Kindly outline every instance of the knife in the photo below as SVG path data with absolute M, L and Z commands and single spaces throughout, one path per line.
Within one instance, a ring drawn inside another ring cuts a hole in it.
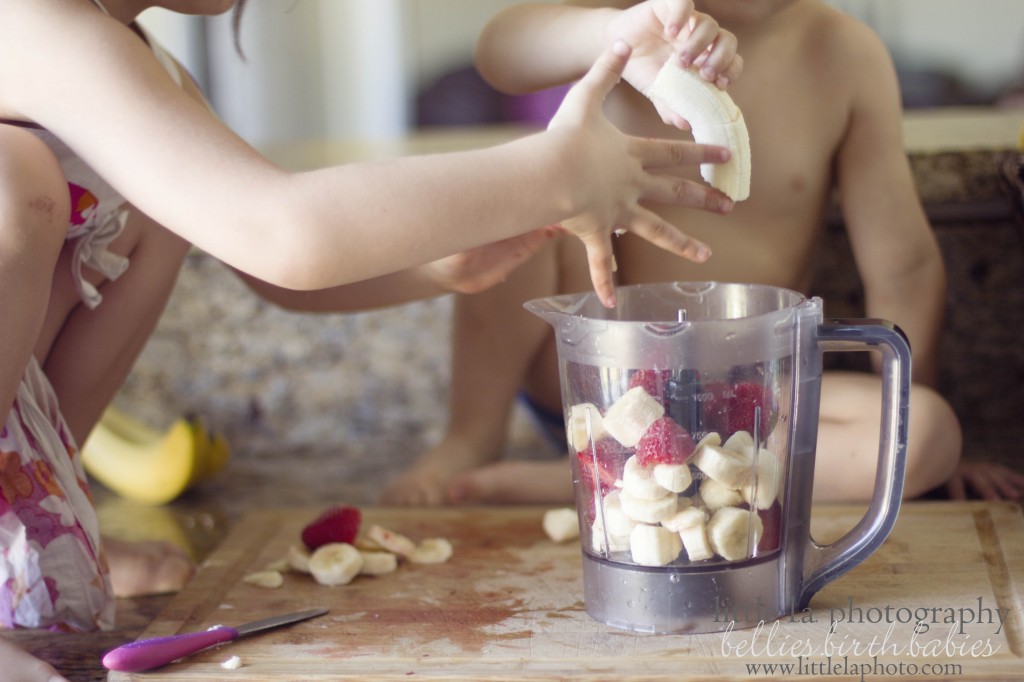
M 210 647 L 261 631 L 305 620 L 326 614 L 328 609 L 318 608 L 268 618 L 248 623 L 234 628 L 221 625 L 214 626 L 204 631 L 135 641 L 121 646 L 107 653 L 103 658 L 103 666 L 109 670 L 128 672 L 139 672 L 162 666 L 183 657 Z

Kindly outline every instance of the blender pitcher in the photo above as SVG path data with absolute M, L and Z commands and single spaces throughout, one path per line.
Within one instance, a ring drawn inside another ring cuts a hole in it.
M 805 609 L 815 592 L 869 556 L 885 539 L 896 520 L 903 488 L 910 375 L 910 349 L 903 335 L 889 323 L 877 320 L 823 321 L 822 300 L 772 286 L 708 282 L 679 282 L 618 288 L 618 307 L 606 310 L 592 292 L 529 301 L 525 307 L 554 326 L 582 549 L 585 605 L 590 616 L 609 625 L 644 632 L 708 632 L 751 626 Z M 878 351 L 882 358 L 882 408 L 878 466 L 873 497 L 865 517 L 847 535 L 827 546 L 814 543 L 809 528 L 823 351 Z

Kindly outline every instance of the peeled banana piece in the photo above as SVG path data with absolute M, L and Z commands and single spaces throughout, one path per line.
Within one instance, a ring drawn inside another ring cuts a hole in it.
M 329 543 L 321 546 L 311 554 L 309 561 L 309 570 L 316 581 L 322 585 L 331 586 L 344 585 L 350 582 L 360 573 L 365 560 L 363 554 L 353 546 L 347 543 Z
M 222 437 L 211 438 L 198 420 L 179 418 L 165 431 L 159 431 L 112 407 L 107 409 L 84 443 L 81 450 L 83 464 L 88 474 L 121 497 L 152 505 L 164 504 L 176 498 L 191 486 L 216 474 L 224 467 L 230 455 L 228 445 Z
M 751 160 L 749 135 L 742 113 L 728 94 L 692 71 L 669 61 L 663 67 L 647 92 L 647 97 L 659 102 L 688 121 L 691 126 L 694 140 L 699 143 L 716 145 L 728 148 L 733 155 L 727 163 L 701 165 L 701 176 L 713 187 L 718 189 L 735 201 L 742 201 L 749 197 L 751 174 Z
M 757 546 L 758 541 L 763 535 L 763 524 L 757 513 L 734 507 L 724 507 L 715 512 L 707 524 L 707 536 L 714 551 L 727 560 L 734 561 L 748 558 Z

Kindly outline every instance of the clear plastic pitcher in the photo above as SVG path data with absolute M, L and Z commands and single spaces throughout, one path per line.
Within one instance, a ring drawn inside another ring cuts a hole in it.
M 563 403 L 584 558 L 584 602 L 592 617 L 614 626 L 649 632 L 706 632 L 753 625 L 804 609 L 815 592 L 871 554 L 889 534 L 898 512 L 903 485 L 911 356 L 905 338 L 892 324 L 879 320 L 824 321 L 821 300 L 771 286 L 706 282 L 683 282 L 618 288 L 616 309 L 605 309 L 592 292 L 528 301 L 526 308 L 552 324 L 556 335 Z M 882 423 L 874 498 L 864 519 L 842 539 L 824 547 L 811 541 L 809 528 L 823 351 L 879 351 L 882 359 Z

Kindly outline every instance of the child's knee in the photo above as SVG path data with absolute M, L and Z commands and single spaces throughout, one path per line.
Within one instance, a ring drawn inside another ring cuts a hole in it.
M 962 432 L 958 418 L 949 403 L 932 389 L 915 385 L 912 391 L 910 429 L 908 440 L 907 473 L 905 496 L 910 497 L 919 495 L 946 482 L 953 474 L 961 458 L 962 444 Z
M 0 237 L 7 253 L 30 254 L 34 257 L 47 257 L 55 260 L 66 238 L 70 214 L 70 198 L 67 184 L 57 160 L 44 143 L 27 130 L 0 125 Z

